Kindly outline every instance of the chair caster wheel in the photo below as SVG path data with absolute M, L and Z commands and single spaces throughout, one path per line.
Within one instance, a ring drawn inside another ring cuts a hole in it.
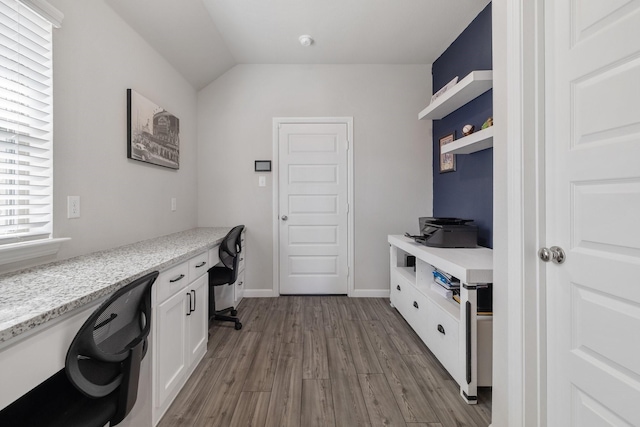
M 230 314 L 232 315 L 230 316 L 237 316 L 238 312 L 238 311 L 234 309 L 235 310 L 231 310 Z
M 236 322 L 238 323 L 235 323 L 235 328 L 236 330 L 240 330 L 242 328 L 242 324 L 240 322 Z

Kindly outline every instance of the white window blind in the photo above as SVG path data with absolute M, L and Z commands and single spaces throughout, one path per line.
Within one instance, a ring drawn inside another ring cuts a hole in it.
M 0 245 L 50 237 L 52 227 L 52 24 L 16 0 L 0 0 Z

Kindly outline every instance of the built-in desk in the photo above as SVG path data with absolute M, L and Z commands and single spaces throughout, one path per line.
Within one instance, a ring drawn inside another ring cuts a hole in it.
M 198 228 L 74 258 L 44 265 L 0 276 L 0 377 L 5 385 L 12 386 L 0 388 L 0 410 L 62 368 L 68 347 L 80 327 L 102 300 L 112 293 L 141 276 L 153 271 L 161 271 L 161 276 L 154 286 L 153 301 L 157 302 L 163 271 L 168 278 L 179 265 L 186 265 L 187 276 L 200 282 L 204 280 L 203 272 L 192 273 L 188 270 L 205 262 L 210 266 L 217 261 L 217 250 L 211 250 L 219 244 L 231 228 L 225 227 Z M 151 425 L 153 408 L 151 386 L 153 354 L 148 353 L 143 362 L 138 400 L 131 414 L 121 425 Z M 151 339 L 162 333 L 153 322 Z

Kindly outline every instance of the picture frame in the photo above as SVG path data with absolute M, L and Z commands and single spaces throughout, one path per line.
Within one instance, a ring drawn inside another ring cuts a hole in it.
M 456 169 L 456 161 L 455 154 L 451 153 L 442 153 L 443 146 L 452 142 L 455 140 L 455 132 L 453 132 L 444 136 L 439 139 L 440 154 L 439 165 L 439 172 L 441 173 L 454 172 Z
M 257 172 L 271 172 L 271 161 L 269 160 L 256 160 L 254 166 L 254 171 Z
M 179 119 L 175 116 L 142 95 L 131 89 L 127 89 L 127 158 L 172 169 L 179 169 Z

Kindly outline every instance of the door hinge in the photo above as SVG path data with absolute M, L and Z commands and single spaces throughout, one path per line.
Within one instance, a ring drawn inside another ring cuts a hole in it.
M 347 277 L 351 276 L 350 275 L 350 268 L 348 265 L 347 270 Z
M 349 213 L 350 207 L 348 202 L 346 205 L 346 213 Z
M 348 151 L 350 148 L 350 142 L 347 138 L 346 143 L 346 150 Z

